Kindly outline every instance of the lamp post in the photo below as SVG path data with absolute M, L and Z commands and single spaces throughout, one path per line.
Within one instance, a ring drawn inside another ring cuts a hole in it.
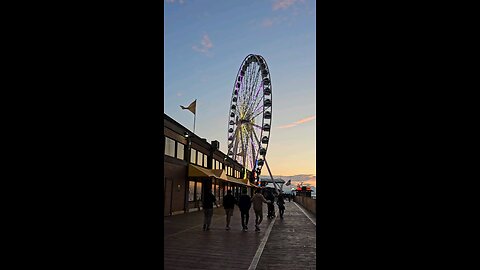
M 225 156 L 223 160 L 224 160 L 224 166 L 223 166 L 226 171 L 226 173 L 228 173 L 228 169 L 226 168 L 227 164 L 227 157 Z M 224 182 L 227 184 L 227 192 L 229 190 L 228 185 L 229 187 L 229 183 L 228 182 Z
M 185 187 L 185 191 L 184 193 L 185 197 L 184 202 L 184 211 L 185 213 L 188 212 L 188 196 L 189 188 L 188 171 L 191 158 L 191 140 L 190 136 L 188 132 L 185 132 L 184 135 L 187 141 L 187 146 L 185 151 L 186 151 L 185 155 L 187 164 L 186 169 Z

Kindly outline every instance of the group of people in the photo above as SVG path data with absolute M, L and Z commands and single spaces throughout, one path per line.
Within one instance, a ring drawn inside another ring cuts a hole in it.
M 263 203 L 268 204 L 268 218 L 272 218 L 275 217 L 275 212 L 274 205 L 275 197 L 273 193 L 268 191 L 263 196 L 260 190 L 256 190 L 255 196 L 251 197 L 247 194 L 247 190 L 244 189 L 238 199 L 233 196 L 231 190 L 228 190 L 223 199 L 223 206 L 225 210 L 226 218 L 226 230 L 230 230 L 231 217 L 233 216 L 235 204 L 239 206 L 240 211 L 243 231 L 248 231 L 249 213 L 252 204 L 255 215 L 255 231 L 260 232 L 260 224 L 263 219 Z M 218 207 L 215 196 L 212 193 L 210 189 L 205 195 L 203 199 L 204 219 L 203 230 L 208 231 L 210 227 L 211 221 L 213 214 L 213 203 Z M 279 210 L 280 217 L 282 220 L 285 208 L 283 195 L 279 194 L 277 197 L 277 203 Z

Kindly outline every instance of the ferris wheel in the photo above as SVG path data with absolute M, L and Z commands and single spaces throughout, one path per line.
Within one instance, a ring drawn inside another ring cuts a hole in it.
M 264 165 L 271 133 L 272 109 L 272 89 L 269 69 L 265 60 L 261 55 L 249 54 L 243 61 L 238 71 L 235 81 L 229 110 L 228 127 L 228 156 L 237 161 L 250 171 L 255 172 L 259 176 Z

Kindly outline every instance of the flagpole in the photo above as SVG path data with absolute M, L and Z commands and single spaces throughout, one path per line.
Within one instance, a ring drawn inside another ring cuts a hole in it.
M 193 131 L 195 134 L 195 126 L 196 112 L 194 115 L 194 124 Z

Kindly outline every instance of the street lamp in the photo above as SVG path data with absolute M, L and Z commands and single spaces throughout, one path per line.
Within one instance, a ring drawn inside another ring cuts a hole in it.
M 188 210 L 188 196 L 189 188 L 188 171 L 190 163 L 191 157 L 191 142 L 190 135 L 187 131 L 183 134 L 187 141 L 187 147 L 185 148 L 186 154 L 185 152 L 186 162 L 187 166 L 186 167 L 185 189 L 184 196 L 184 212 L 186 213 Z

